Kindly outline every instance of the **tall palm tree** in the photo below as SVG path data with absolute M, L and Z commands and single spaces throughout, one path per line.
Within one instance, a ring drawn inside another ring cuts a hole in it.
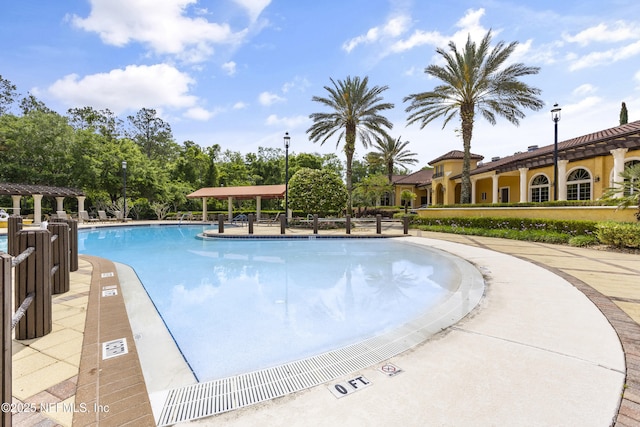
M 397 140 L 387 135 L 386 136 L 375 141 L 374 146 L 377 150 L 376 155 L 378 155 L 384 164 L 387 172 L 388 179 L 390 184 L 392 183 L 392 176 L 396 166 L 401 166 L 405 171 L 409 169 L 406 165 L 418 163 L 418 159 L 416 158 L 417 154 L 410 151 L 406 148 L 410 141 L 402 141 L 400 136 Z
M 412 94 L 403 99 L 412 103 L 406 108 L 408 124 L 419 122 L 422 129 L 436 118 L 444 117 L 443 129 L 455 117 L 459 116 L 461 123 L 464 153 L 462 176 L 461 203 L 471 203 L 470 162 L 470 149 L 475 115 L 479 114 L 494 126 L 496 122 L 496 115 L 502 116 L 517 127 L 520 119 L 525 117 L 521 107 L 539 110 L 545 104 L 537 97 L 541 91 L 520 81 L 520 77 L 539 73 L 539 67 L 528 67 L 521 63 L 504 65 L 519 43 L 513 42 L 507 45 L 501 41 L 491 50 L 491 31 L 488 31 L 478 46 L 472 41 L 470 34 L 463 50 L 459 51 L 454 42 L 449 43 L 450 53 L 439 47 L 436 51 L 445 60 L 446 66 L 430 65 L 425 69 L 425 73 L 437 78 L 444 83 L 435 87 L 432 91 Z
M 344 150 L 346 158 L 347 213 L 352 214 L 352 163 L 355 150 L 356 137 L 359 137 L 364 147 L 368 147 L 376 137 L 382 137 L 386 135 L 385 127 L 391 129 L 393 125 L 388 119 L 379 113 L 384 110 L 392 109 L 394 105 L 390 103 L 384 103 L 381 94 L 389 88 L 385 86 L 368 88 L 368 77 L 361 78 L 348 76 L 344 81 L 330 79 L 333 86 L 324 86 L 330 96 L 326 97 L 313 96 L 312 100 L 320 103 L 334 110 L 327 113 L 314 113 L 309 116 L 314 122 L 307 132 L 311 141 L 323 144 L 338 132 L 337 148 L 344 137 Z

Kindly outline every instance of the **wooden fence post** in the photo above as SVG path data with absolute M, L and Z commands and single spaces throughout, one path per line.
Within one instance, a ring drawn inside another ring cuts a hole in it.
M 250 235 L 254 234 L 254 224 L 255 218 L 254 214 L 250 213 L 252 214 L 248 214 L 248 232 Z
M 280 226 L 281 230 L 280 234 L 284 235 L 285 233 L 286 226 L 287 220 L 286 214 L 285 212 L 285 216 L 280 217 Z
M 346 220 L 345 224 L 346 228 L 346 234 L 351 234 L 351 216 L 347 214 L 346 216 Z
M 78 256 L 78 221 L 74 219 L 57 219 L 52 222 L 62 223 L 66 223 L 68 225 L 69 241 L 69 263 L 70 271 L 73 272 L 77 271 L 79 267 Z
M 409 218 L 410 217 L 406 216 L 404 217 L 403 218 L 403 232 L 405 235 L 409 234 L 408 229 L 409 231 Z
M 61 294 L 69 291 L 70 283 L 70 232 L 68 224 L 63 222 L 54 222 L 48 224 L 48 229 L 52 235 L 58 237 L 51 243 L 52 251 L 52 266 L 57 268 L 52 277 L 52 294 Z
M 8 218 L 7 231 L 7 252 L 14 257 L 20 254 L 19 253 L 17 247 L 17 235 L 18 231 L 22 230 L 23 226 L 22 218 L 18 216 L 13 216 L 13 215 Z
M 377 214 L 376 217 L 376 232 L 377 234 L 381 234 L 381 218 L 382 218 L 380 214 Z
M 318 216 L 319 215 L 315 214 L 313 216 L 313 234 L 318 234 Z
M 0 252 L 0 259 L 1 301 L 0 300 L 1 322 L 2 356 L 0 374 L 2 400 L 1 404 L 7 404 L 11 405 L 12 401 L 12 331 L 11 327 L 13 311 L 11 305 L 12 288 L 11 283 L 11 268 L 12 258 L 9 254 Z M 0 413 L 2 427 L 10 427 L 12 424 L 12 415 L 10 410 L 7 411 L 3 410 Z
M 22 318 L 15 327 L 15 336 L 17 340 L 31 339 L 41 337 L 51 332 L 52 324 L 52 316 L 51 271 L 52 264 L 51 249 L 51 233 L 47 230 L 41 229 L 37 230 L 23 230 L 18 233 L 18 245 L 20 254 L 30 247 L 35 247 L 35 251 L 15 267 L 15 309 L 17 310 L 29 293 L 34 292 L 34 299 Z
M 223 234 L 224 232 L 224 215 L 222 214 L 218 214 L 218 232 L 219 234 Z

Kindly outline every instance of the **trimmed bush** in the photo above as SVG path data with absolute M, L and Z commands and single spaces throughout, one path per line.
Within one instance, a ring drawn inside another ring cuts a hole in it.
M 514 218 L 482 217 L 450 218 L 423 218 L 412 215 L 411 224 L 418 226 L 423 225 L 434 226 L 440 226 L 498 230 L 526 231 L 531 232 L 536 230 L 546 233 L 555 233 L 566 234 L 570 236 L 591 235 L 595 235 L 597 223 L 596 221 L 576 220 L 559 220 Z
M 640 248 L 640 224 L 624 223 L 606 222 L 597 224 L 596 234 L 601 243 L 622 248 Z

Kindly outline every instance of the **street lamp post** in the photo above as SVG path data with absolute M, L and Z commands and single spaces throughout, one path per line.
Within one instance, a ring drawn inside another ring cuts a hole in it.
M 551 111 L 552 120 L 554 123 L 554 179 L 554 200 L 557 201 L 558 199 L 558 136 L 558 122 L 560 121 L 561 113 L 561 109 L 556 102 Z
M 289 213 L 288 208 L 288 181 L 289 177 L 288 166 L 288 151 L 290 143 L 290 137 L 287 131 L 284 136 L 285 154 L 285 226 L 288 226 L 288 217 Z
M 123 189 L 124 209 L 122 220 L 124 222 L 126 222 L 127 210 L 126 189 L 126 181 L 127 173 L 126 175 L 127 169 L 127 163 L 126 161 L 122 161 L 123 177 Z

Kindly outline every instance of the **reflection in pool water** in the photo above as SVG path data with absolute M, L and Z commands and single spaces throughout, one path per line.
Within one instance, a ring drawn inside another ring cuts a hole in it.
M 425 249 L 387 239 L 278 239 L 270 240 L 231 239 L 199 240 L 194 237 L 203 230 L 202 226 L 99 228 L 79 233 L 80 252 L 103 257 L 133 266 L 185 357 L 200 381 L 215 379 L 289 362 L 354 343 L 401 325 L 427 310 L 448 294 L 447 284 L 455 273 L 439 263 L 447 263 L 437 254 Z

